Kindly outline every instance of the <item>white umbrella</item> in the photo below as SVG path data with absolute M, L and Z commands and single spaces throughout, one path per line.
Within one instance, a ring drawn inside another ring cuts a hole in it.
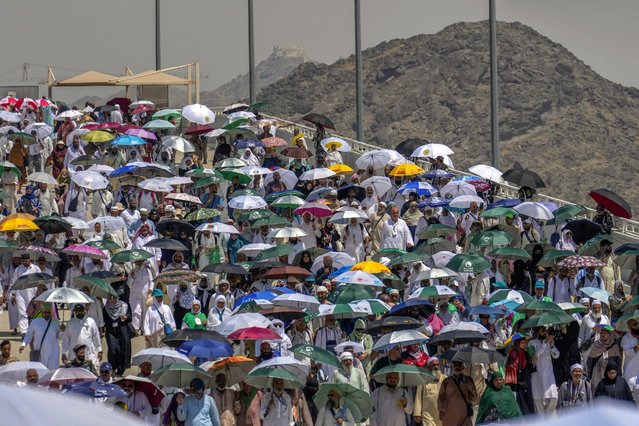
M 133 109 L 138 106 L 142 106 L 142 105 L 155 107 L 155 105 L 152 101 L 146 100 L 139 100 L 133 102 L 129 105 L 129 109 Z
M 474 186 L 464 181 L 454 181 L 450 182 L 440 189 L 440 194 L 445 198 L 453 198 L 457 197 L 461 195 L 472 195 L 477 196 L 477 192 Z
M 488 165 L 479 164 L 471 167 L 468 170 L 472 173 L 485 179 L 498 183 L 503 183 L 505 182 L 502 176 L 502 172 L 492 166 Z
M 19 382 L 26 382 L 26 371 L 30 369 L 35 369 L 38 373 L 39 378 L 49 372 L 49 369 L 43 364 L 39 362 L 23 361 L 18 361 L 6 364 L 0 367 L 0 382 L 12 383 Z
M 155 179 L 148 179 L 139 183 L 137 186 L 145 190 L 153 192 L 162 192 L 169 193 L 173 191 L 173 188 L 169 185 L 159 180 Z
M 526 216 L 540 220 L 549 220 L 554 217 L 553 213 L 545 206 L 543 204 L 536 202 L 524 202 L 514 207 L 515 210 L 519 213 Z
M 449 251 L 441 251 L 431 255 L 433 261 L 438 268 L 442 268 L 445 267 L 455 254 Z
M 468 321 L 463 321 L 444 326 L 440 331 L 439 334 L 442 334 L 447 332 L 458 331 L 462 330 L 465 331 L 475 331 L 484 334 L 488 334 L 489 332 L 484 326 L 476 322 Z
M 234 209 L 249 210 L 257 209 L 268 206 L 262 197 L 246 195 L 242 196 L 235 197 L 228 202 L 228 206 Z
M 441 144 L 433 143 L 429 143 L 431 144 L 426 144 L 419 147 L 414 150 L 410 157 L 425 158 L 429 157 L 434 158 L 438 156 L 447 156 L 455 153 L 448 146 Z
M 373 176 L 361 182 L 360 186 L 365 188 L 372 187 L 376 195 L 380 198 L 386 194 L 392 187 L 392 184 L 389 178 L 384 176 Z
M 440 298 L 446 298 L 452 297 L 458 294 L 447 286 L 443 285 L 432 285 L 425 287 L 417 288 L 414 292 L 409 295 L 408 299 L 417 299 Z
M 20 129 L 16 128 L 18 127 L 7 125 L 0 127 L 0 135 L 6 135 L 11 131 L 15 133 L 20 132 Z M 1 112 L 5 112 L 7 111 L 3 111 Z
M 94 302 L 92 299 L 87 296 L 81 291 L 66 287 L 58 287 L 43 293 L 34 300 L 47 303 L 60 303 L 75 304 L 79 303 L 86 304 L 90 304 Z
M 92 190 L 98 190 L 107 188 L 109 182 L 105 177 L 100 174 L 96 172 L 88 171 L 81 171 L 74 174 L 70 179 L 74 182 L 79 186 Z
M 317 168 L 306 171 L 299 178 L 299 180 L 308 181 L 317 180 L 331 177 L 336 175 L 335 172 L 327 168 Z
M 258 175 L 268 175 L 274 173 L 270 169 L 262 167 L 252 166 L 246 166 L 241 168 L 240 167 L 240 171 L 247 175 L 252 177 Z
M 364 211 L 350 207 L 345 207 L 344 210 L 337 211 L 328 221 L 335 224 L 347 224 L 352 220 L 350 219 L 355 219 L 359 222 L 363 222 L 369 219 Z
M 225 336 L 227 336 L 236 330 L 251 327 L 260 327 L 267 328 L 272 323 L 268 318 L 258 313 L 243 313 L 239 314 L 236 314 L 226 319 L 217 327 L 216 331 Z
M 2 110 L 4 111 L 0 111 L 0 120 L 13 123 L 17 123 L 21 121 L 21 114 L 17 113 L 13 113 L 8 111 Z
M 53 127 L 43 122 L 33 123 L 25 127 L 24 132 L 30 134 L 34 131 L 36 131 L 37 136 L 43 139 L 51 135 L 54 129 Z
M 86 169 L 89 171 L 93 171 L 93 172 L 109 174 L 115 170 L 114 168 L 107 165 L 99 164 L 95 164 Z
M 208 124 L 212 124 L 215 120 L 215 113 L 205 106 L 200 104 L 192 104 L 184 107 L 182 111 L 182 116 L 191 122 L 203 125 Z
M 323 267 L 323 259 L 326 257 L 331 257 L 333 260 L 333 267 L 337 269 L 346 266 L 353 266 L 356 262 L 354 258 L 348 254 L 344 252 L 329 252 L 317 257 L 316 257 L 311 268 L 311 272 L 315 274 Z
M 299 237 L 303 237 L 307 235 L 307 233 L 299 228 L 289 227 L 286 227 L 278 229 L 269 232 L 268 237 L 273 238 L 284 238 Z
M 268 367 L 274 367 L 281 368 L 291 373 L 296 376 L 301 377 L 307 377 L 310 367 L 303 362 L 298 360 L 291 356 L 281 356 L 279 357 L 274 357 L 268 360 L 260 362 L 254 369 L 255 370 Z
M 475 195 L 461 195 L 452 199 L 452 200 L 449 204 L 450 207 L 457 208 L 469 208 L 471 203 L 477 203 L 475 204 L 480 205 L 485 202 L 482 198 Z
M 27 181 L 42 183 L 50 185 L 56 185 L 57 187 L 58 183 L 57 180 L 51 175 L 47 173 L 41 172 L 34 172 L 27 176 Z
M 195 152 L 195 148 L 192 143 L 180 136 L 165 136 L 161 138 L 162 142 L 162 146 L 166 148 L 170 148 L 183 153 L 188 153 Z
M 240 233 L 238 229 L 231 225 L 226 224 L 217 222 L 212 223 L 206 223 L 201 225 L 196 228 L 196 231 L 209 231 L 215 233 L 238 234 Z
M 293 190 L 298 181 L 298 179 L 293 171 L 285 169 L 278 169 L 273 172 L 278 172 L 280 176 L 281 180 L 285 185 L 288 190 Z M 268 174 L 264 179 L 264 186 L 266 187 L 273 179 L 273 174 Z
M 83 113 L 79 111 L 75 110 L 67 110 L 57 115 L 55 118 L 56 121 L 63 121 L 67 118 L 71 119 L 72 120 L 79 118 L 83 116 Z
M 360 343 L 351 341 L 347 341 L 341 343 L 334 348 L 336 353 L 340 353 L 344 352 L 347 348 L 352 347 L 355 353 L 362 353 L 366 350 L 364 346 Z
M 395 150 L 383 149 L 366 152 L 356 160 L 356 165 L 358 169 L 366 170 L 369 166 L 373 166 L 374 169 L 381 169 L 385 167 L 390 163 L 394 161 L 405 161 L 405 158 Z
M 275 247 L 274 245 L 259 243 L 252 243 L 244 246 L 238 250 L 238 253 L 244 253 L 248 257 L 254 257 L 263 251 L 269 248 Z
M 228 114 L 228 119 L 229 123 L 231 123 L 240 119 L 255 119 L 256 117 L 254 113 L 249 111 L 239 111 Z
M 67 136 L 65 142 L 66 143 L 67 147 L 71 147 L 72 145 L 73 140 L 75 136 L 80 136 L 84 134 L 89 132 L 89 130 L 84 128 L 76 128 L 76 129 L 70 132 Z M 88 143 L 80 139 L 80 143 L 83 147 L 87 145 Z
M 81 230 L 85 230 L 89 229 L 89 226 L 86 221 L 72 217 L 64 216 L 66 217 L 62 217 L 62 219 L 71 224 L 74 229 Z
M 87 229 L 93 229 L 96 223 L 101 223 L 102 227 L 105 232 L 109 232 L 116 231 L 127 228 L 126 224 L 122 218 L 118 216 L 102 216 L 93 219 L 87 223 Z M 67 220 L 70 219 L 66 217 L 63 219 Z
M 289 294 L 283 294 L 279 295 L 270 301 L 274 304 L 274 305 L 288 307 L 296 309 L 309 309 L 310 311 L 317 312 L 320 303 L 317 298 L 313 296 L 296 293 L 291 293 Z
M 131 363 L 134 365 L 139 365 L 145 362 L 151 362 L 153 371 L 165 366 L 175 363 L 192 363 L 190 359 L 185 355 L 173 349 L 161 347 L 159 348 L 148 348 L 140 351 L 133 356 Z
M 318 313 L 315 318 L 324 318 L 327 316 L 333 316 L 337 319 L 342 319 L 364 317 L 370 314 L 367 307 L 353 303 L 348 304 L 323 304 L 319 306 Z
M 176 176 L 172 177 L 162 177 L 154 178 L 157 180 L 165 183 L 169 185 L 181 185 L 192 184 L 193 182 L 194 181 L 190 178 L 185 176 Z
M 328 152 L 329 150 L 329 146 L 333 145 L 337 145 L 336 150 L 342 152 L 350 152 L 351 148 L 349 144 L 344 140 L 340 138 L 336 137 L 328 137 L 321 140 L 320 143 L 324 150 Z
M 373 350 L 377 351 L 387 349 L 398 346 L 406 346 L 418 343 L 422 343 L 428 340 L 428 336 L 416 330 L 403 330 L 399 331 L 394 331 L 380 337 L 373 347 Z
M 458 273 L 446 267 L 436 268 L 420 272 L 414 279 L 414 281 L 421 281 L 435 279 L 440 279 L 450 277 L 458 277 L 459 275 Z

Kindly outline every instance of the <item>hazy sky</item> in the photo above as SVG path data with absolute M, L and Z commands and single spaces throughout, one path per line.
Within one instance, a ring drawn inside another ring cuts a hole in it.
M 23 63 L 52 65 L 59 80 L 90 69 L 121 75 L 126 64 L 136 72 L 155 68 L 154 23 L 154 0 L 22 0 L 18 2 L 3 2 L 0 23 L 4 40 L 0 65 L 0 83 L 21 80 Z M 604 77 L 623 84 L 639 87 L 639 0 L 497 0 L 498 19 L 504 21 L 520 21 L 563 45 Z M 247 1 L 241 0 L 161 0 L 162 67 L 201 62 L 202 89 L 212 89 L 247 71 Z M 353 53 L 353 0 L 254 0 L 256 27 L 256 58 L 258 62 L 270 54 L 274 45 L 304 47 L 308 57 L 314 60 L 329 63 Z M 488 0 L 362 0 L 362 46 L 367 48 L 386 40 L 423 33 L 433 33 L 454 22 L 485 20 L 488 15 Z M 79 90 L 55 90 L 54 96 L 68 101 L 96 91 L 90 88 Z M 30 66 L 29 79 L 46 79 L 46 67 Z

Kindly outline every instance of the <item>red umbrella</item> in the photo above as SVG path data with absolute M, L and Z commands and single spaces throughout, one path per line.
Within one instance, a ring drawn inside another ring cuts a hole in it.
M 43 97 L 37 100 L 36 101 L 37 106 L 40 107 L 47 107 L 54 106 L 55 104 L 49 100 Z
M 15 105 L 18 101 L 18 99 L 14 97 L 10 96 L 8 96 L 0 100 L 0 106 L 3 107 L 7 107 L 13 105 Z
M 130 381 L 134 382 L 136 391 L 140 391 L 144 393 L 147 397 L 152 407 L 157 407 L 165 397 L 165 394 L 148 378 L 130 375 L 113 383 L 117 385 L 122 386 L 125 381 Z
M 483 192 L 487 191 L 491 189 L 491 184 L 485 181 L 481 180 L 470 180 L 472 181 L 467 181 L 467 182 L 475 187 L 478 192 Z
M 155 111 L 156 108 L 154 106 L 150 105 L 143 105 L 145 104 L 137 106 L 131 113 L 132 115 L 139 114 L 149 111 Z
M 606 264 L 600 260 L 592 256 L 570 256 L 557 263 L 557 266 L 561 268 L 569 268 L 592 267 L 604 267 Z
M 304 277 L 312 275 L 307 269 L 295 266 L 285 266 L 283 267 L 273 268 L 266 272 L 262 277 L 266 278 L 275 279 L 280 279 L 290 277 L 288 276 Z
M 196 125 L 188 128 L 187 129 L 185 133 L 188 135 L 199 135 L 203 134 L 208 133 L 214 130 L 214 128 L 210 126 L 206 125 Z
M 230 340 L 280 340 L 282 339 L 280 335 L 274 331 L 270 329 L 261 327 L 250 327 L 246 328 L 238 329 L 226 337 Z
M 262 143 L 263 143 L 265 147 L 267 147 L 286 146 L 288 144 L 287 141 L 281 138 L 277 137 L 270 137 L 262 139 Z
M 31 98 L 26 97 L 19 99 L 15 104 L 16 109 L 20 109 L 28 107 L 33 109 L 37 109 L 37 105 L 35 101 Z
M 128 130 L 135 129 L 142 129 L 142 127 L 135 125 L 131 124 L 121 125 L 119 123 L 116 129 L 117 132 L 123 134 Z
M 104 122 L 99 124 L 99 129 L 104 130 L 112 130 L 118 129 L 121 125 L 120 123 L 114 122 Z
M 116 104 L 120 106 L 121 111 L 127 111 L 129 110 L 129 106 L 132 102 L 130 99 L 122 97 L 117 97 L 110 100 L 105 104 L 110 105 L 116 105 Z
M 312 203 L 307 203 L 299 207 L 293 211 L 296 215 L 302 216 L 307 213 L 309 213 L 313 216 L 319 218 L 327 217 L 332 215 L 333 211 L 327 206 L 323 204 L 316 202 L 310 202 Z
M 99 130 L 101 125 L 100 123 L 87 123 L 89 124 L 84 124 L 82 127 L 82 129 L 88 130 L 90 131 Z
M 611 213 L 616 216 L 628 219 L 632 218 L 632 213 L 630 205 L 621 197 L 617 194 L 607 189 L 597 189 L 590 192 L 589 194 L 591 198 L 601 205 Z

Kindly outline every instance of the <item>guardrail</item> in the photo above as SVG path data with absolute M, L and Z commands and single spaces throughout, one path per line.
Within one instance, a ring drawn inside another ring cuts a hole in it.
M 612 231 L 616 234 L 627 239 L 639 240 L 639 221 L 631 220 L 618 217 L 614 217 L 614 221 L 615 227 Z M 358 156 L 370 151 L 380 149 L 379 147 L 336 134 L 331 135 L 338 137 L 348 142 L 351 146 L 351 154 Z M 261 115 L 270 119 L 285 123 L 292 128 L 296 128 L 310 140 L 314 135 L 315 129 L 307 125 L 298 123 L 278 117 L 262 113 Z M 505 183 L 499 184 L 495 196 L 499 198 L 518 198 L 518 187 Z M 565 200 L 539 193 L 534 196 L 538 201 L 555 203 L 559 206 L 570 204 L 576 204 Z M 591 208 L 587 208 L 586 213 L 579 216 L 585 218 L 592 219 L 597 211 Z M 471 173 L 461 170 L 449 169 L 457 175 L 471 175 Z M 429 164 L 422 160 L 417 160 L 416 163 L 428 170 Z M 217 114 L 222 113 L 223 107 L 216 107 L 211 109 Z

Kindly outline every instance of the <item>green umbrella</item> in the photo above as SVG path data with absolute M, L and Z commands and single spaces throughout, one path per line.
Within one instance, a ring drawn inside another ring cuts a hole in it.
M 168 387 L 186 388 L 190 387 L 190 383 L 193 379 L 198 378 L 202 379 L 206 384 L 214 378 L 204 370 L 192 364 L 184 362 L 179 362 L 177 363 L 173 363 L 160 368 L 152 373 L 150 377 L 156 385 Z
M 357 305 L 366 307 L 374 315 L 383 315 L 390 311 L 390 306 L 378 299 L 367 299 L 361 300 L 356 302 Z
M 587 308 L 583 305 L 576 303 L 568 302 L 564 302 L 562 303 L 558 303 L 557 305 L 562 308 L 565 312 L 571 315 L 577 313 L 579 313 L 587 311 Z
M 406 288 L 407 284 L 402 281 L 398 276 L 392 273 L 382 272 L 383 273 L 373 274 L 382 281 L 387 288 L 391 288 L 401 290 Z
M 415 262 L 423 260 L 423 256 L 421 256 L 417 253 L 412 252 L 393 257 L 387 266 L 390 268 L 391 266 Z
M 547 221 L 546 224 L 549 225 L 560 223 L 587 211 L 586 207 L 579 205 L 564 205 L 553 212 L 553 218 Z
M 622 332 L 628 332 L 630 331 L 627 323 L 630 319 L 634 319 L 639 321 L 639 310 L 633 309 L 625 313 L 618 319 L 615 325 L 615 329 Z M 635 298 L 639 297 L 639 296 L 635 296 Z
M 250 189 L 240 189 L 242 190 L 237 190 L 232 193 L 229 198 L 234 198 L 240 196 L 261 196 L 260 192 Z
M 85 243 L 86 245 L 98 248 L 102 250 L 108 250 L 121 249 L 122 247 L 116 243 L 112 241 L 106 240 L 100 240 L 96 241 L 92 241 Z
M 235 129 L 241 126 L 249 123 L 249 120 L 245 118 L 241 118 L 239 119 L 232 121 L 234 122 L 229 123 L 222 127 L 222 129 L 226 130 L 230 130 Z
M 327 350 L 320 348 L 316 346 L 303 344 L 299 344 L 290 348 L 290 352 L 297 354 L 304 357 L 309 358 L 319 363 L 337 368 L 341 370 L 342 366 L 340 362 L 336 356 L 331 352 Z
M 137 261 L 141 260 L 145 260 L 154 256 L 145 250 L 137 249 L 131 250 L 124 250 L 119 252 L 112 257 L 111 260 L 112 263 L 124 263 Z
M 221 174 L 217 171 L 212 169 L 206 168 L 197 168 L 191 170 L 186 173 L 186 176 L 194 178 L 202 178 L 209 177 L 214 175 L 218 176 L 222 178 Z
M 230 157 L 232 158 L 227 158 L 223 160 L 219 161 L 215 164 L 215 168 L 218 169 L 225 169 L 232 168 L 230 169 L 237 168 L 246 167 L 247 163 L 239 159 Z
M 513 300 L 521 299 L 524 303 L 533 301 L 533 298 L 527 293 L 517 290 L 501 289 L 493 292 L 490 296 L 488 303 L 489 305 L 504 300 L 508 299 Z
M 0 240 L 0 251 L 4 251 L 4 252 L 17 250 L 18 246 L 15 242 L 9 240 Z
M 386 383 L 386 375 L 390 373 L 399 373 L 400 379 L 398 386 L 418 386 L 423 384 L 432 383 L 437 379 L 427 370 L 413 365 L 399 364 L 387 366 L 377 371 L 371 378 L 380 383 Z
M 276 366 L 263 367 L 259 368 L 259 366 L 249 372 L 244 382 L 256 388 L 272 388 L 272 379 L 277 378 L 284 380 L 284 387 L 288 389 L 293 389 L 305 387 L 306 377 L 299 377 L 292 373 Z
M 85 286 L 89 287 L 90 292 L 91 296 L 101 298 L 107 298 L 109 295 L 118 296 L 117 292 L 113 288 L 111 285 L 104 280 L 90 275 L 82 275 L 74 278 L 74 286 L 81 288 Z
M 490 268 L 491 264 L 483 257 L 475 253 L 462 253 L 454 256 L 449 262 L 446 267 L 456 272 L 469 273 L 478 273 Z
M 341 304 L 346 303 L 350 303 L 354 301 L 367 299 L 375 297 L 375 292 L 370 287 L 350 284 L 351 285 L 342 285 L 337 287 L 329 296 L 329 301 L 332 303 L 337 303 Z
M 212 184 L 219 184 L 224 181 L 223 177 L 215 175 L 209 175 L 209 176 L 201 178 L 193 185 L 193 188 L 198 188 L 210 186 Z
M 254 112 L 264 109 L 264 107 L 270 104 L 267 102 L 256 102 L 252 104 L 251 104 L 247 110 L 247 111 Z
M 436 253 L 443 251 L 451 251 L 454 249 L 455 243 L 444 238 L 440 237 L 436 237 L 427 240 L 417 246 L 413 252 L 422 255 L 427 255 L 431 256 Z
M 293 252 L 293 246 L 289 244 L 285 244 L 287 245 L 282 245 L 273 247 L 266 249 L 260 253 L 256 256 L 255 260 L 258 261 L 269 259 L 276 258 L 287 255 Z
M 220 215 L 220 211 L 217 209 L 205 208 L 201 208 L 188 214 L 185 218 L 186 221 L 190 222 L 205 221 L 216 217 Z
M 497 207 L 486 210 L 480 214 L 480 217 L 485 218 L 496 218 L 503 217 L 509 215 L 518 215 L 518 212 L 512 208 L 506 207 Z
M 545 253 L 543 257 L 538 261 L 538 266 L 547 267 L 551 267 L 555 265 L 562 260 L 567 257 L 574 256 L 576 253 L 570 250 L 552 250 L 546 253 Z
M 275 213 L 267 209 L 257 209 L 242 213 L 238 218 L 239 222 L 249 221 L 249 222 L 270 217 L 278 217 Z
M 517 307 L 514 311 L 520 312 L 524 312 L 527 310 L 532 310 L 540 312 L 552 312 L 563 313 L 564 311 L 559 305 L 553 302 L 543 301 L 537 300 L 533 300 Z
M 637 256 L 639 256 L 639 250 L 628 250 L 614 259 L 614 263 L 618 265 L 622 269 L 637 269 Z
M 523 248 L 531 255 L 532 255 L 534 248 L 540 245 L 543 252 L 543 253 L 547 253 L 551 250 L 555 250 L 553 246 L 547 243 L 527 243 Z
M 328 396 L 331 391 L 338 391 L 343 401 L 343 405 L 350 410 L 355 422 L 364 422 L 370 418 L 374 410 L 370 395 L 366 392 L 349 384 L 345 383 L 335 384 L 323 383 L 317 392 L 312 398 L 318 408 L 326 407 L 328 400 Z
M 284 191 L 274 192 L 265 196 L 264 195 L 264 200 L 269 204 L 282 197 L 287 196 L 295 196 L 301 198 L 305 198 L 304 194 L 296 190 L 287 190 L 289 191 Z
M 291 195 L 287 195 L 282 197 L 281 197 L 271 203 L 271 207 L 282 208 L 288 208 L 295 209 L 305 204 L 305 200 L 299 197 Z
M 159 130 L 174 129 L 176 126 L 169 122 L 169 121 L 161 119 L 154 119 L 143 126 L 144 130 L 145 129 Z
M 493 230 L 489 230 L 478 234 L 470 242 L 475 245 L 480 247 L 487 246 L 497 246 L 510 244 L 514 237 L 508 233 L 504 231 Z
M 408 253 L 407 251 L 397 248 L 383 248 L 372 257 L 372 260 L 379 261 L 382 257 L 386 257 L 391 259 L 394 257 Z
M 72 225 L 61 217 L 59 216 L 54 216 L 43 216 L 35 219 L 34 222 L 42 230 L 47 234 L 64 233 L 68 232 L 72 230 Z
M 575 320 L 573 317 L 563 312 L 546 311 L 537 314 L 529 318 L 522 326 L 522 328 L 527 328 L 544 327 L 559 324 L 567 324 Z
M 181 114 L 178 110 L 174 109 L 163 109 L 154 113 L 152 116 L 153 119 L 162 119 L 167 120 L 170 118 L 179 119 L 181 118 Z
M 499 259 L 510 260 L 527 260 L 531 259 L 531 255 L 525 250 L 521 248 L 517 247 L 501 247 L 489 253 L 489 256 Z
M 452 227 L 442 224 L 432 224 L 425 229 L 421 231 L 417 235 L 419 239 L 427 239 L 437 237 L 443 237 L 452 236 L 456 234 L 456 229 Z
M 608 242 L 613 242 L 613 237 L 610 235 L 598 235 L 585 242 L 583 246 L 578 250 L 578 254 L 581 255 L 596 256 L 601 249 L 601 242 L 605 240 L 610 241 Z
M 290 225 L 288 220 L 280 216 L 273 215 L 265 218 L 259 219 L 253 222 L 251 228 L 257 229 L 263 226 L 274 227 L 272 228 L 279 227 L 285 227 Z
M 231 169 L 227 169 L 223 170 L 220 170 L 220 172 L 224 178 L 228 181 L 232 181 L 233 179 L 237 177 L 240 184 L 247 184 L 251 182 L 251 177 L 239 171 Z

